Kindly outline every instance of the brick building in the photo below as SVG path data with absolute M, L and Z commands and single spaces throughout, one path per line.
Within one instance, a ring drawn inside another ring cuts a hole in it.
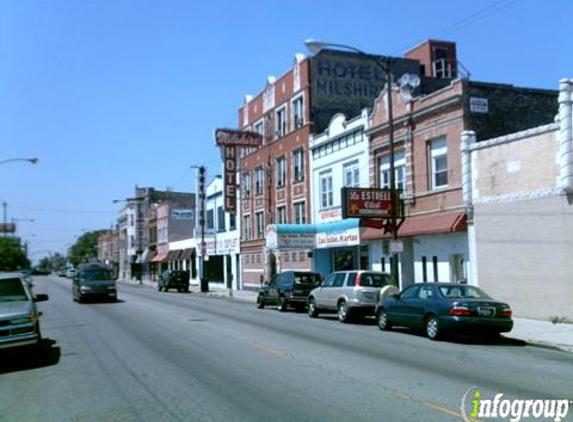
M 247 96 L 239 112 L 239 127 L 244 130 L 253 130 L 263 135 L 263 143 L 259 149 L 243 150 L 240 161 L 241 199 L 240 211 L 242 271 L 242 281 L 245 287 L 256 286 L 276 270 L 276 261 L 281 259 L 281 250 L 269 250 L 266 246 L 265 235 L 267 226 L 289 224 L 306 225 L 310 222 L 309 137 L 312 133 L 319 133 L 327 129 L 332 117 L 339 112 L 347 116 L 359 115 L 362 109 L 370 106 L 385 85 L 385 75 L 372 59 L 360 54 L 330 50 L 324 50 L 309 58 L 297 54 L 290 69 L 279 78 L 269 77 L 265 89 L 255 97 Z M 293 269 L 311 270 L 311 247 L 302 246 L 295 251 L 289 250 L 289 267 Z M 418 60 L 396 58 L 393 69 L 394 78 L 399 78 L 404 72 L 419 75 L 420 67 Z
M 430 53 L 438 48 L 441 62 L 455 59 L 455 44 L 429 40 L 405 55 L 420 60 L 421 72 L 420 94 L 405 100 L 396 87 L 392 89 L 394 124 L 395 170 L 396 187 L 403 187 L 406 218 L 398 233 L 405 249 L 400 258 L 401 278 L 404 285 L 415 282 L 434 281 L 456 281 L 471 278 L 468 268 L 469 255 L 467 232 L 467 214 L 462 199 L 462 182 L 460 141 L 463 130 L 473 130 L 479 139 L 486 139 L 537 125 L 552 123 L 557 112 L 556 91 L 514 87 L 510 85 L 476 82 L 465 79 L 450 80 L 448 85 L 435 91 L 425 85 L 434 83 L 429 78 L 438 78 L 445 68 L 446 75 L 455 75 L 455 62 L 437 64 Z M 370 123 L 370 164 L 371 186 L 388 187 L 389 157 L 389 130 L 385 92 L 375 102 Z M 361 240 L 369 244 L 372 268 L 390 270 L 390 259 L 384 241 L 388 236 L 383 235 L 381 230 L 367 229 L 361 232 Z

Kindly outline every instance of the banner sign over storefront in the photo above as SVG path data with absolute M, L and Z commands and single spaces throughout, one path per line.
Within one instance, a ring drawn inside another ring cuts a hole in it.
M 391 192 L 388 188 L 383 189 L 373 188 L 350 188 L 346 187 L 342 189 L 342 214 L 343 218 L 386 218 L 389 216 L 391 201 Z
M 347 219 L 338 221 L 319 224 L 296 225 L 292 224 L 273 224 L 267 226 L 266 235 L 266 245 L 268 249 L 291 250 L 302 250 L 359 245 L 360 241 L 359 236 L 359 219 Z

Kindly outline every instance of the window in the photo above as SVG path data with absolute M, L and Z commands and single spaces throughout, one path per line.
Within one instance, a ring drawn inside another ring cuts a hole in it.
M 286 206 L 284 205 L 277 207 L 277 223 L 280 224 L 286 224 Z
M 277 159 L 277 187 L 284 187 L 286 182 L 286 158 L 287 157 L 283 156 Z
M 213 209 L 209 209 L 208 211 L 207 209 L 207 222 L 206 220 L 207 229 L 213 229 L 215 228 L 214 224 L 214 211 Z
M 134 247 L 135 241 L 135 239 L 133 235 L 130 235 L 129 242 L 129 248 L 134 248 L 135 246 Z
M 294 129 L 297 129 L 301 127 L 304 123 L 303 100 L 303 96 L 296 98 L 292 103 L 293 125 Z
M 304 180 L 304 150 L 301 148 L 293 151 L 293 180 L 296 182 Z
M 243 236 L 244 240 L 250 240 L 251 238 L 252 233 L 251 222 L 251 217 L 250 215 L 247 215 L 243 216 L 243 228 L 242 226 Z
M 333 189 L 332 170 L 328 170 L 320 173 L 320 185 L 319 187 L 321 204 L 321 208 L 325 208 L 333 206 Z
M 254 131 L 259 134 L 262 135 L 264 135 L 264 124 L 262 120 L 258 122 L 257 122 L 254 127 Z
M 264 177 L 264 172 L 262 167 L 258 167 L 255 171 L 256 171 L 255 190 L 255 195 L 262 195 L 263 191 Z
M 220 205 L 217 209 L 218 224 L 217 228 L 219 231 L 223 231 L 226 229 L 225 224 L 225 213 L 222 207 Z
M 344 187 L 357 187 L 360 185 L 359 174 L 359 166 L 358 159 L 354 161 L 350 162 L 343 165 L 343 178 Z
M 432 141 L 430 147 L 430 156 L 431 160 L 430 164 L 431 172 L 431 188 L 435 189 L 448 186 L 448 173 L 447 150 L 447 145 L 446 138 L 444 137 L 439 139 Z
M 404 150 L 401 150 L 394 153 L 395 184 L 395 188 L 404 191 L 405 189 L 405 154 Z M 390 159 L 389 155 L 380 158 L 380 178 L 381 176 L 380 185 L 383 188 L 390 188 Z
M 134 214 L 130 214 L 129 216 L 130 218 L 130 226 L 134 226 Z
M 231 230 L 235 230 L 236 228 L 236 214 L 232 213 L 230 214 L 229 215 L 229 229 Z
M 264 213 L 261 211 L 256 213 L 256 221 L 257 233 L 257 237 L 260 238 L 264 237 L 265 228 L 264 225 Z
M 276 131 L 277 137 L 281 137 L 285 135 L 287 131 L 286 111 L 286 107 L 284 107 L 276 111 L 276 120 L 277 126 Z
M 294 203 L 294 224 L 306 224 L 306 206 L 305 202 Z
M 244 194 L 244 198 L 249 198 L 251 195 L 251 190 L 250 173 L 247 172 L 242 175 L 242 187 Z

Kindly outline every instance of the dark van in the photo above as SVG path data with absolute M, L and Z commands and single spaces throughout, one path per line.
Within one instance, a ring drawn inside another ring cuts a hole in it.
M 117 301 L 116 276 L 112 270 L 103 264 L 97 263 L 84 264 L 79 266 L 77 271 L 74 276 L 72 284 L 72 290 L 73 300 L 79 303 L 83 302 L 87 297 L 97 297 L 115 302 Z
M 296 308 L 301 309 L 305 307 L 309 292 L 316 287 L 322 282 L 323 278 L 321 274 L 312 272 L 296 271 L 286 271 L 275 275 L 268 284 L 261 287 L 258 295 L 257 302 L 259 308 L 263 308 L 268 304 L 272 304 L 277 305 L 279 311 L 286 311 L 289 305 L 295 306 Z

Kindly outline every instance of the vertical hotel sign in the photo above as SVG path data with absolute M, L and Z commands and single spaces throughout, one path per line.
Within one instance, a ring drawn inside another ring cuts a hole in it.
M 237 152 L 239 148 L 258 148 L 262 141 L 262 136 L 256 132 L 235 130 L 231 129 L 217 129 L 215 133 L 216 141 L 216 145 L 222 148 L 222 152 L 224 163 L 224 210 L 232 214 L 236 213 L 236 181 L 237 159 Z

